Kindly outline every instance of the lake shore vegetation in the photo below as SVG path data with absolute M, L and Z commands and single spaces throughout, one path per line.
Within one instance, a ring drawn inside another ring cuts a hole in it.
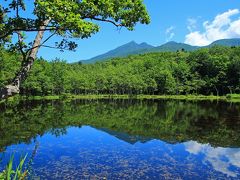
M 57 59 L 50 62 L 40 58 L 36 62 L 28 77 L 21 87 L 21 96 L 34 97 L 41 97 L 45 96 L 51 99 L 67 97 L 71 94 L 74 97 L 104 97 L 109 96 L 128 97 L 132 97 L 136 96 L 146 98 L 168 98 L 179 99 L 193 97 L 201 98 L 207 96 L 217 98 L 238 99 L 240 91 L 240 47 L 227 47 L 215 46 L 210 48 L 201 49 L 191 52 L 180 51 L 176 52 L 170 52 L 154 53 L 135 55 L 121 58 L 117 58 L 93 64 L 88 64 L 74 63 L 70 64 L 63 60 Z M 18 61 L 18 54 L 6 50 L 2 48 L 0 50 L 0 87 L 4 87 L 15 75 L 15 71 L 21 67 Z

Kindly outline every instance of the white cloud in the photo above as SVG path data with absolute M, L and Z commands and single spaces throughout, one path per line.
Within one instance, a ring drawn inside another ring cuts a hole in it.
M 231 177 L 237 177 L 237 173 L 234 171 L 230 169 L 230 167 L 235 166 L 236 168 L 240 168 L 240 148 L 224 148 L 218 147 L 216 148 L 212 147 L 208 144 L 201 144 L 194 141 L 191 141 L 184 143 L 185 147 L 185 150 L 190 153 L 195 155 L 202 154 L 204 155 L 204 162 L 206 162 L 210 163 L 215 170 L 225 174 Z
M 197 23 L 197 19 L 191 18 L 190 17 L 187 21 L 188 25 L 187 24 L 187 29 L 191 32 L 195 30 L 197 26 L 196 27 Z
M 166 36 L 166 40 L 167 42 L 171 40 L 172 40 L 175 35 L 176 34 L 172 31 L 176 28 L 173 26 L 169 26 L 171 27 L 167 28 L 165 32 Z
M 204 148 L 208 146 L 209 145 L 203 145 L 194 141 L 190 141 L 184 144 L 185 146 L 185 150 L 192 154 L 196 155 L 202 152 Z
M 240 13 L 239 9 L 233 9 L 216 16 L 213 21 L 205 21 L 203 24 L 204 31 L 202 32 L 198 31 L 194 31 L 192 30 L 196 28 L 196 21 L 193 19 L 188 19 L 188 25 L 187 27 L 190 32 L 185 37 L 185 43 L 192 45 L 196 45 L 203 46 L 207 45 L 213 42 L 214 41 L 221 39 L 234 38 L 240 37 Z M 238 19 L 234 20 L 232 18 L 234 15 L 238 15 Z

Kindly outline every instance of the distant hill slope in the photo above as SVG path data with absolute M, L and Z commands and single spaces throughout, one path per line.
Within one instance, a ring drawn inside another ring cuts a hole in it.
M 216 45 L 227 46 L 229 47 L 234 46 L 240 46 L 240 38 L 237 38 L 233 39 L 226 39 L 218 40 L 212 43 L 207 47 L 210 47 Z
M 106 53 L 92 58 L 88 60 L 81 61 L 82 63 L 87 64 L 94 63 L 98 61 L 102 61 L 108 59 L 116 57 L 124 57 L 130 55 L 147 53 L 152 52 L 177 52 L 175 51 L 184 49 L 186 51 L 193 51 L 197 49 L 202 48 L 211 47 L 215 45 L 228 46 L 240 46 L 240 38 L 237 38 L 233 39 L 226 39 L 218 40 L 205 47 L 196 46 L 192 46 L 187 44 L 181 43 L 179 43 L 172 41 L 157 47 L 152 46 L 146 43 L 137 44 L 136 42 L 132 41 Z
M 140 51 L 148 50 L 154 48 L 154 46 L 149 45 L 146 43 L 137 44 L 136 42 L 132 41 L 128 43 L 121 46 L 106 53 L 92 58 L 88 60 L 82 62 L 87 64 L 90 63 L 94 63 L 94 62 L 108 59 L 116 57 L 122 57 L 127 56 L 132 54 L 136 54 L 137 51 L 142 52 Z
M 183 50 L 190 51 L 195 50 L 200 47 L 195 46 L 192 46 L 187 44 L 174 42 L 175 41 L 172 41 L 167 43 L 152 49 L 153 52 L 166 52 L 164 51 L 170 52 L 168 51 L 172 52 L 176 52 L 174 51 L 185 49 Z

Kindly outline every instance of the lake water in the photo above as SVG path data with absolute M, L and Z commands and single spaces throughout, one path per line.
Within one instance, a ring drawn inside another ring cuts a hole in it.
M 4 169 L 12 154 L 15 156 L 15 167 L 19 160 L 21 155 L 29 154 L 25 166 L 31 174 L 28 179 L 240 179 L 240 104 L 223 102 L 201 102 L 146 100 L 142 101 L 134 100 L 80 100 L 71 102 L 49 101 L 25 101 L 18 104 L 0 105 L 0 171 Z

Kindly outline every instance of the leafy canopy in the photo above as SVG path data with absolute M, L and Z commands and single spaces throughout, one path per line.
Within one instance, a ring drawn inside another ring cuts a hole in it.
M 25 0 L 4 0 L 4 3 L 0 7 L 0 43 L 10 42 L 14 34 L 17 34 L 22 40 L 25 36 L 18 32 L 30 32 L 39 31 L 39 28 L 45 20 L 50 20 L 44 31 L 49 31 L 53 35 L 59 35 L 64 37 L 64 39 L 69 38 L 87 38 L 101 29 L 97 23 L 99 21 L 111 23 L 117 27 L 125 27 L 132 31 L 137 22 L 144 24 L 148 24 L 150 22 L 150 18 L 147 12 L 145 5 L 143 4 L 143 0 L 36 0 L 31 3 L 25 4 Z M 26 50 L 27 46 L 23 41 L 18 41 L 15 46 L 19 49 L 24 47 Z M 66 43 L 65 40 L 58 44 L 58 46 L 63 48 Z M 74 49 L 76 44 L 71 44 Z M 29 16 L 28 14 L 32 13 L 33 15 Z

